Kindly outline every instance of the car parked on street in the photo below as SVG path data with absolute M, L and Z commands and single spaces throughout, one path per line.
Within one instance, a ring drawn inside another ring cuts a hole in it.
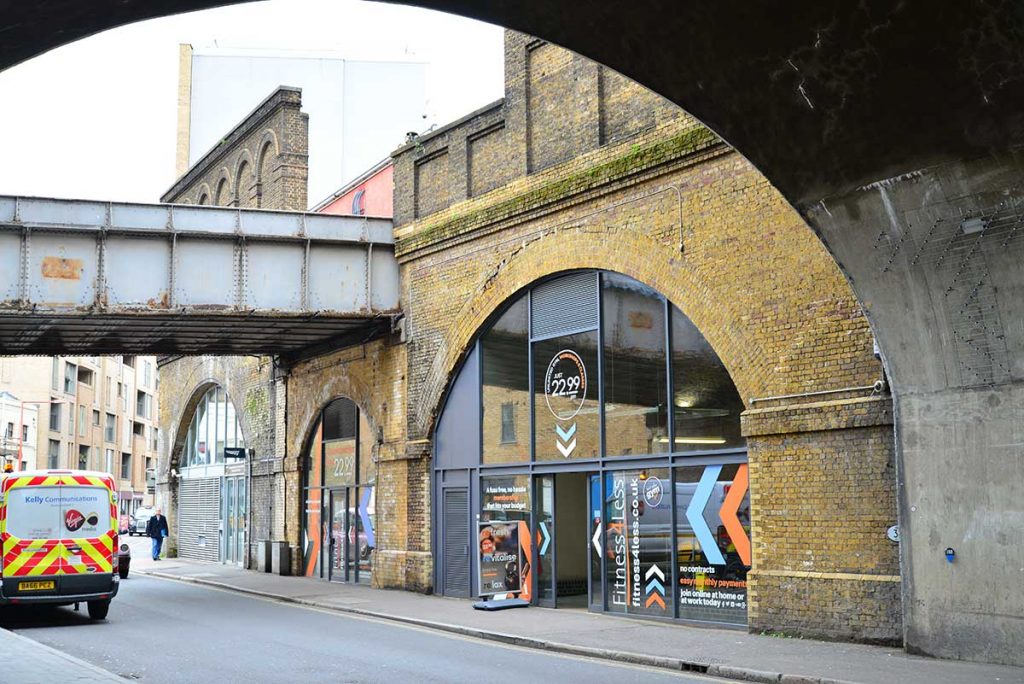
M 143 537 L 146 533 L 146 526 L 149 519 L 155 513 L 154 509 L 146 507 L 141 507 L 132 514 L 128 530 L 129 536 L 133 536 L 137 534 Z
M 131 553 L 129 545 L 126 543 L 121 543 L 119 546 L 118 559 L 118 566 L 117 570 L 120 578 L 125 579 L 128 577 L 131 560 Z

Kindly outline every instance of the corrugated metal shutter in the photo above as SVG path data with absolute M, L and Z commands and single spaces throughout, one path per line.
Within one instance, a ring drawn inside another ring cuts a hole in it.
M 443 595 L 455 597 L 470 597 L 470 559 L 469 555 L 470 539 L 468 523 L 469 515 L 468 489 L 464 488 L 443 489 L 443 506 L 444 518 L 443 525 L 444 547 L 444 582 Z
M 569 275 L 539 286 L 533 290 L 532 297 L 531 325 L 533 337 L 544 337 L 587 328 L 596 328 L 599 323 L 599 305 L 596 273 L 589 272 Z
M 180 557 L 199 560 L 219 561 L 219 530 L 221 511 L 221 478 L 184 479 L 180 481 L 178 500 L 178 553 Z

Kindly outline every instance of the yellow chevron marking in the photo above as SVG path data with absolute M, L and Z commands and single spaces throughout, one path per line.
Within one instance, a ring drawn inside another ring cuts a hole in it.
M 28 544 L 26 548 L 22 549 L 16 559 L 4 568 L 5 573 L 12 575 L 17 573 L 26 563 L 34 557 L 33 551 L 43 547 L 46 542 L 43 540 L 34 540 Z
M 35 576 L 44 574 L 60 557 L 60 545 L 58 544 L 53 547 L 36 566 L 28 570 L 25 574 L 25 576 Z
M 77 543 L 92 560 L 97 563 L 101 571 L 111 571 L 111 563 L 108 556 L 106 556 L 97 549 L 88 541 L 82 540 Z
M 3 548 L 3 555 L 4 557 L 12 551 L 16 546 L 16 545 L 22 541 L 21 539 L 13 536 L 9 536 L 5 542 Z

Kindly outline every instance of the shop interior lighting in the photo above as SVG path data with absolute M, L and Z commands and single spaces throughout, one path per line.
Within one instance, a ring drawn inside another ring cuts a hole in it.
M 727 441 L 723 438 L 717 437 L 675 437 L 675 444 L 723 444 Z M 668 437 L 662 437 L 658 439 L 658 443 L 668 443 Z

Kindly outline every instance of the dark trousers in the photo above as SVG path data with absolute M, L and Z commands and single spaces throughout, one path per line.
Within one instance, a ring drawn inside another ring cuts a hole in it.
M 163 541 L 163 537 L 151 537 L 152 547 L 152 559 L 155 560 L 160 556 Z

